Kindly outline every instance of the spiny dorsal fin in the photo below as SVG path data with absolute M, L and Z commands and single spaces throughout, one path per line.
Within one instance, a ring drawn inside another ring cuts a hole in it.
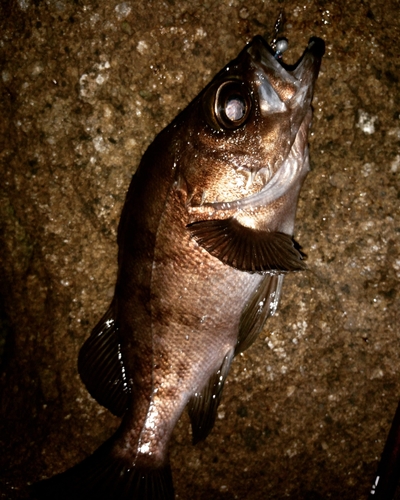
M 244 308 L 240 319 L 238 340 L 235 350 L 235 356 L 239 353 L 247 349 L 256 339 L 262 329 L 267 318 L 275 313 L 279 302 L 284 275 L 266 275 Z
M 233 217 L 232 217 L 224 220 L 209 220 L 192 223 L 187 226 L 192 236 L 197 242 L 201 246 L 224 263 L 241 271 L 256 272 L 262 273 L 267 272 L 284 272 L 302 270 L 305 266 L 302 261 L 304 256 L 297 248 L 291 236 L 278 232 L 271 232 L 253 229 L 242 225 Z
M 118 328 L 115 320 L 115 316 L 113 304 L 111 306 L 93 330 L 90 336 L 83 345 L 80 351 L 78 359 L 78 368 L 81 378 L 92 397 L 112 412 L 115 416 L 122 416 L 127 407 L 128 401 L 128 397 L 130 390 L 127 383 L 125 371 L 122 359 L 118 334 Z
M 191 420 L 192 428 L 192 440 L 194 444 L 202 440 L 206 439 L 214 424 L 217 410 L 222 396 L 222 391 L 226 377 L 227 377 L 231 362 L 233 358 L 233 349 L 225 357 L 219 370 L 211 376 L 204 388 L 190 398 L 188 405 L 189 416 Z

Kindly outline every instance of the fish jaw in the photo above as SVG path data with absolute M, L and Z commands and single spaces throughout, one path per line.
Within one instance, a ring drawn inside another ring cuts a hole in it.
M 270 47 L 261 36 L 256 36 L 245 50 L 251 56 L 254 66 L 254 71 L 258 78 L 257 83 L 261 113 L 265 117 L 275 113 L 282 113 L 290 109 L 290 143 L 293 143 L 305 115 L 310 108 L 315 84 L 324 52 L 324 42 L 318 38 L 311 38 L 301 58 L 292 66 L 286 64 L 281 60 L 276 58 L 275 54 Z
M 311 120 L 311 104 L 315 83 L 320 67 L 325 45 L 320 38 L 311 38 L 306 49 L 300 59 L 292 66 L 287 65 L 277 58 L 272 50 L 262 37 L 256 36 L 246 50 L 252 59 L 258 96 L 259 108 L 264 119 L 271 119 L 271 115 L 283 116 L 289 111 L 289 123 L 285 130 L 280 130 L 285 134 L 288 148 L 282 147 L 281 158 L 274 164 L 272 175 L 275 176 L 277 171 L 284 165 L 287 158 L 291 156 L 289 164 L 293 161 L 293 156 L 300 157 L 297 151 L 304 150 L 304 144 L 297 143 L 296 152 L 292 149 L 304 121 L 307 124 L 300 135 L 307 143 L 307 133 L 304 135 L 304 129 L 308 130 Z M 269 137 L 265 137 L 264 144 L 271 142 Z

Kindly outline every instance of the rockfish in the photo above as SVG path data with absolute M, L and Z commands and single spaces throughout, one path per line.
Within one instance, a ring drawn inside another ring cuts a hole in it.
M 286 65 L 261 36 L 256 36 L 155 139 L 145 153 L 129 187 L 118 230 L 119 266 L 114 298 L 109 308 L 81 349 L 78 364 L 81 377 L 91 395 L 114 414 L 123 417 L 117 432 L 85 460 L 67 471 L 34 486 L 36 498 L 66 499 L 141 500 L 174 499 L 174 493 L 167 449 L 171 434 L 182 412 L 188 406 L 194 443 L 206 438 L 213 426 L 224 383 L 233 358 L 253 343 L 268 317 L 276 312 L 285 273 L 304 269 L 303 255 L 292 237 L 299 192 L 309 169 L 308 134 L 311 122 L 313 90 L 324 51 L 324 41 L 312 37 L 299 62 L 292 66 Z

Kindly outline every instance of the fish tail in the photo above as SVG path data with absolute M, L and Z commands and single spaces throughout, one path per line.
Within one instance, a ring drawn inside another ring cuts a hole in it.
M 47 480 L 40 481 L 32 486 L 32 492 L 34 500 L 91 500 L 174 500 L 174 491 L 171 471 L 169 463 L 159 468 L 140 467 L 136 465 L 130 467 L 123 459 L 113 456 L 111 439 L 101 446 L 90 456 L 72 468 Z

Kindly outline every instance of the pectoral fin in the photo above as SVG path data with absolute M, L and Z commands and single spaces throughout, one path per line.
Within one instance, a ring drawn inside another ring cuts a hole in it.
M 193 223 L 187 226 L 192 236 L 200 246 L 224 263 L 241 271 L 264 273 L 284 272 L 302 270 L 305 266 L 303 262 L 304 255 L 298 250 L 298 246 L 288 234 L 258 230 L 244 226 L 233 217 L 226 219 L 201 221 Z

